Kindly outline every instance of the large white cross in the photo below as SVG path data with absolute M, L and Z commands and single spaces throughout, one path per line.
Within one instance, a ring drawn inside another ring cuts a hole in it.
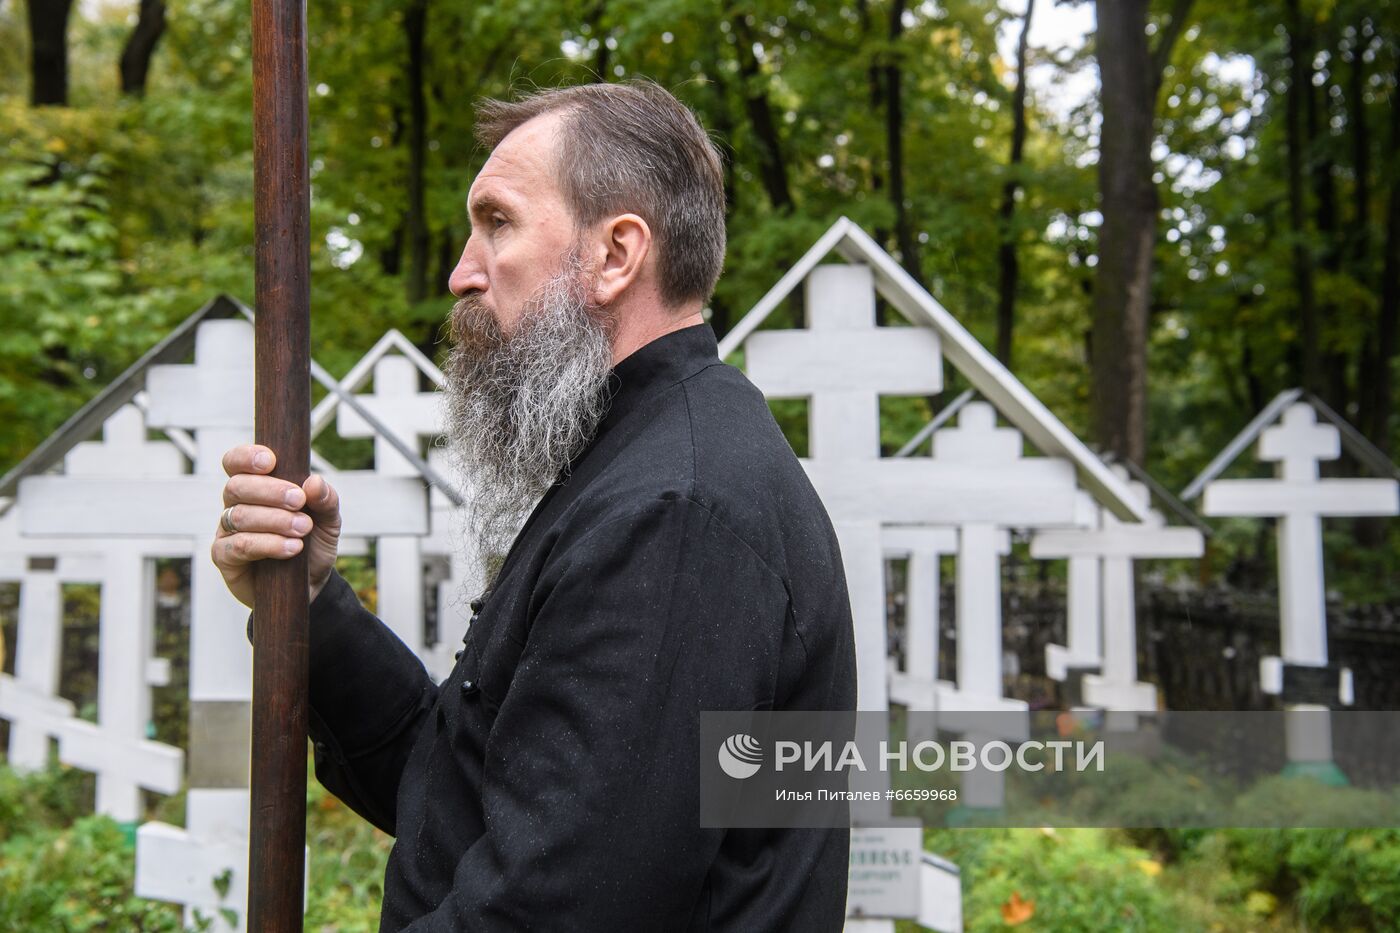
M 932 394 L 942 389 L 941 355 L 937 336 L 927 328 L 882 328 L 875 326 L 875 290 L 869 266 L 827 265 L 815 268 L 806 279 L 806 330 L 757 331 L 744 343 L 747 376 L 770 398 L 805 398 L 809 400 L 809 455 L 803 463 L 826 505 L 839 539 L 854 619 L 860 710 L 888 709 L 883 568 L 879 526 L 889 505 L 880 494 L 881 481 L 870 472 L 879 461 L 879 395 L 884 394 Z M 884 508 L 871 510 L 840 500 L 840 492 L 868 486 Z M 925 481 L 917 463 L 909 478 L 921 485 Z M 823 479 L 821 471 L 829 465 L 843 473 Z
M 831 517 L 839 537 L 855 621 L 860 709 L 888 709 L 882 524 L 968 525 L 969 555 L 977 551 L 979 521 L 1012 525 L 1070 522 L 1072 515 L 1073 469 L 1068 462 L 1046 458 L 1001 462 L 959 463 L 954 459 L 880 458 L 878 443 L 878 399 L 881 394 L 926 394 L 941 387 L 941 360 L 937 335 L 921 327 L 876 327 L 874 323 L 874 284 L 869 266 L 829 265 L 816 267 L 805 282 L 810 331 L 756 331 L 744 345 L 749 376 L 767 396 L 810 398 L 810 456 L 801 461 Z
M 1317 424 L 1313 407 L 1301 401 L 1289 407 L 1279 423 L 1263 431 L 1258 444 L 1259 459 L 1277 463 L 1275 479 L 1215 480 L 1205 487 L 1203 513 L 1213 516 L 1276 517 L 1282 652 L 1285 662 L 1307 665 L 1324 665 L 1328 662 L 1321 521 L 1322 517 L 1400 515 L 1400 485 L 1389 479 L 1319 479 L 1318 462 L 1340 457 L 1340 436 L 1335 426 Z
M 1106 510 L 1097 508 L 1092 528 L 1040 531 L 1031 539 L 1031 557 L 1069 559 L 1070 646 L 1047 646 L 1047 666 L 1058 660 L 1050 674 L 1064 680 L 1065 669 L 1071 662 L 1077 666 L 1101 667 L 1101 673 L 1085 675 L 1083 683 L 1084 701 L 1115 713 L 1152 712 L 1157 709 L 1156 687 L 1138 680 L 1133 563 L 1134 559 L 1199 558 L 1204 552 L 1204 538 L 1197 528 L 1169 527 L 1160 513 L 1148 509 L 1149 520 L 1141 523 L 1122 522 Z M 1145 509 L 1150 503 L 1150 491 L 1141 483 L 1129 482 L 1125 469 L 1113 468 Z M 1099 598 L 1082 599 L 1076 588 L 1089 581 Z M 1101 613 L 1088 619 L 1083 614 L 1086 602 Z M 1080 562 L 1081 578 L 1075 578 L 1076 562 Z M 1091 573 L 1081 573 L 1087 562 Z
M 1309 667 L 1328 666 L 1326 606 L 1321 519 L 1325 517 L 1400 515 L 1400 483 L 1389 479 L 1320 479 L 1318 463 L 1340 457 L 1340 436 L 1336 427 L 1317 423 L 1314 408 L 1302 401 L 1288 407 L 1279 422 L 1259 435 L 1258 459 L 1276 463 L 1276 479 L 1214 480 L 1205 487 L 1203 512 L 1215 516 L 1276 517 L 1282 659 L 1263 659 L 1261 674 L 1285 664 Z M 1292 728 L 1300 720 L 1290 718 L 1287 734 L 1289 760 L 1295 762 L 1327 762 L 1331 760 L 1330 726 L 1313 716 L 1307 729 Z M 1328 707 L 1311 704 L 1293 704 L 1292 709 L 1321 711 Z

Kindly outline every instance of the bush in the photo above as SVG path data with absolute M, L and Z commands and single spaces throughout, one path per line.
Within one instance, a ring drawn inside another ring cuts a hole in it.
M 52 762 L 46 770 L 22 776 L 6 766 L 0 766 L 0 842 L 38 830 L 51 829 L 55 830 L 71 825 L 82 816 L 92 811 L 96 781 L 93 775 Z
M 1180 906 L 1158 879 L 1163 867 L 1140 848 L 1117 843 L 1106 830 L 1062 830 L 1048 829 L 1014 830 L 939 830 L 926 833 L 925 847 L 957 862 L 963 870 L 964 922 L 968 931 L 999 930 L 1024 924 L 1031 930 L 1084 931 L 1114 930 L 1171 933 L 1183 929 Z
M 66 830 L 45 829 L 31 834 L 14 836 L 0 846 L 0 930 L 73 932 L 105 930 L 140 931 L 147 933 L 182 930 L 180 908 L 139 898 L 133 894 L 134 850 L 128 845 L 120 827 L 107 817 L 83 817 Z

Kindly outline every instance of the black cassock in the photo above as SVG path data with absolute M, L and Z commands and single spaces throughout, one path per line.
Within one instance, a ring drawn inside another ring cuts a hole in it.
M 435 684 L 412 652 L 359 603 L 349 584 L 335 574 L 311 608 L 311 726 L 318 779 L 337 796 L 396 839 L 387 867 L 381 930 L 836 931 L 843 925 L 849 840 L 846 829 L 722 830 L 699 828 L 699 710 L 853 710 L 856 692 L 852 622 L 840 553 L 828 516 L 759 392 L 739 370 L 720 362 L 708 323 L 664 335 L 620 362 L 608 384 L 615 389 L 607 417 L 564 481 L 549 489 L 518 536 L 491 592 L 478 602 L 457 664 L 446 682 Z

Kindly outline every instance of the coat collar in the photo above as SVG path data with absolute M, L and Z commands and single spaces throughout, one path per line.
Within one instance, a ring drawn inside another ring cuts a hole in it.
M 596 445 L 597 441 L 628 414 L 640 402 L 718 362 L 716 337 L 709 323 L 702 323 L 670 332 L 647 343 L 619 362 L 609 375 L 606 387 L 609 397 L 607 413 L 596 430 L 593 441 L 574 459 L 575 463 Z

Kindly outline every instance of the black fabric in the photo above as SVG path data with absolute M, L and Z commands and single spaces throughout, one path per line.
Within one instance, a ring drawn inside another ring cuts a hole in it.
M 414 654 L 358 601 L 350 586 L 336 574 L 311 608 L 311 721 L 319 780 L 365 818 L 397 837 L 386 873 L 381 931 L 569 930 L 826 931 L 843 926 L 849 839 L 847 830 L 716 830 L 699 828 L 699 710 L 855 708 L 853 629 L 839 550 L 829 518 L 758 391 L 739 371 L 718 361 L 714 333 L 706 323 L 668 334 L 637 350 L 614 369 L 610 410 L 593 441 L 536 507 L 472 622 L 453 674 L 436 686 Z

